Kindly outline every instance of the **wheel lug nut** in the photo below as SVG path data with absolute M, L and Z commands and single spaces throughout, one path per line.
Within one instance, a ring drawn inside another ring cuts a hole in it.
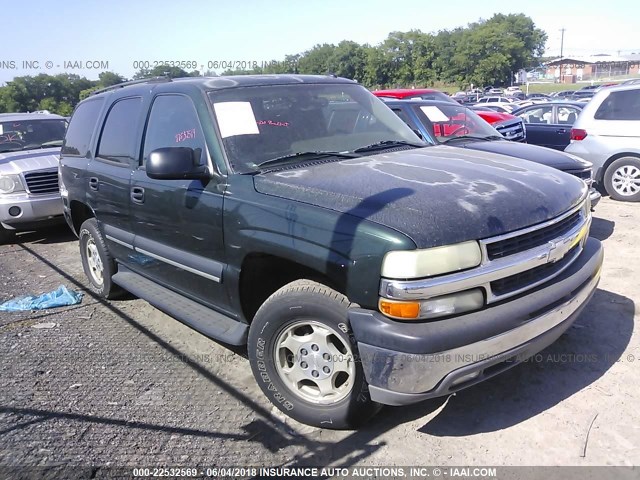
M 306 356 L 308 353 L 309 352 L 305 349 L 303 347 L 300 351 L 300 353 L 302 356 Z
M 307 362 L 302 361 L 301 364 L 300 364 L 303 369 L 306 369 L 308 366 Z
M 323 366 L 323 372 L 327 374 L 331 373 L 330 372 L 330 371 L 329 367 L 325 366 L 324 368 Z
M 319 372 L 315 370 L 312 371 L 312 375 L 313 377 L 317 377 L 319 376 Z
M 312 343 L 311 348 L 314 351 L 318 351 L 319 349 L 318 345 L 314 344 L 313 345 Z
M 330 354 L 326 353 L 323 354 L 323 359 L 328 361 L 328 360 L 332 359 L 331 358 Z

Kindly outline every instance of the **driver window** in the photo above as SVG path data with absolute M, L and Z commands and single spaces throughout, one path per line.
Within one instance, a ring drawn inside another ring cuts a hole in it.
M 194 106 L 190 98 L 180 95 L 161 95 L 154 100 L 148 122 L 144 143 L 143 163 L 147 161 L 149 155 L 153 150 L 164 147 L 187 147 L 201 151 L 200 164 L 206 163 L 205 150 L 205 143 L 201 126 Z

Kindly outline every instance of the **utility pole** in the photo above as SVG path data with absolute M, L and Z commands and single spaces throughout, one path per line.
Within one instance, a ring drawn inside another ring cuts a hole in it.
M 564 73 L 563 64 L 562 58 L 563 60 L 563 51 L 564 33 L 566 29 L 564 27 L 560 29 L 561 33 L 561 44 L 560 55 L 561 59 L 560 72 L 560 83 L 563 83 L 563 77 Z

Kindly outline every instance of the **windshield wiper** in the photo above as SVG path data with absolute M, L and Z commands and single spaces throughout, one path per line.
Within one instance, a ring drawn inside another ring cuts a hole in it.
M 267 166 L 271 166 L 291 164 L 301 160 L 302 159 L 312 159 L 330 157 L 334 157 L 343 159 L 348 158 L 358 158 L 361 156 L 351 153 L 346 153 L 330 151 L 307 151 L 305 152 L 299 152 L 278 157 L 267 160 L 262 162 L 257 165 L 258 168 L 262 168 Z
M 471 135 L 462 135 L 458 136 L 454 136 L 440 142 L 443 144 L 446 144 L 450 142 L 452 142 L 456 140 L 473 140 L 484 141 L 489 139 L 489 137 L 482 137 Z
M 355 153 L 361 153 L 371 151 L 382 150 L 399 146 L 409 146 L 415 148 L 421 148 L 429 146 L 427 143 L 423 144 L 419 144 L 406 141 L 394 140 L 386 140 L 358 148 L 352 151 Z
M 484 137 L 484 139 L 492 141 L 493 140 L 506 140 L 506 138 L 504 136 L 500 135 L 489 135 L 491 136 Z

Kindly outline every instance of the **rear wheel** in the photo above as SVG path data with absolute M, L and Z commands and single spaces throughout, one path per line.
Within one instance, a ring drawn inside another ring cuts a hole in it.
M 349 328 L 347 312 L 350 304 L 345 296 L 321 284 L 308 280 L 298 280 L 284 286 L 265 301 L 256 314 L 251 325 L 248 342 L 249 358 L 254 375 L 263 392 L 276 407 L 291 417 L 303 423 L 324 428 L 340 429 L 357 427 L 378 411 L 381 406 L 371 400 L 361 364 L 357 359 L 356 343 Z
M 97 294 L 102 297 L 108 299 L 114 298 L 122 293 L 122 289 L 113 283 L 111 279 L 117 270 L 116 265 L 108 250 L 105 242 L 98 228 L 97 222 L 94 217 L 85 221 L 80 228 L 79 237 L 80 252 L 84 271 L 89 280 L 91 289 Z
M 631 156 L 619 158 L 612 163 L 607 169 L 604 176 L 604 186 L 611 197 L 617 200 L 635 202 L 640 201 L 640 158 Z

